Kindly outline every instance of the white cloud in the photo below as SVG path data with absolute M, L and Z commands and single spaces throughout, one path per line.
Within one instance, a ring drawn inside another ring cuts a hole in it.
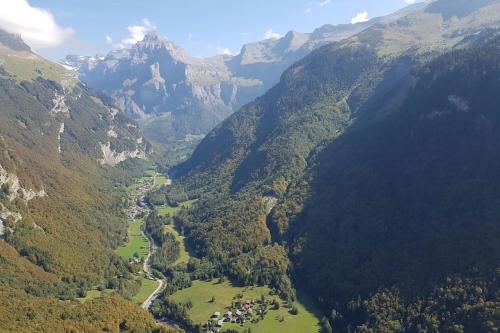
M 359 13 L 351 19 L 351 23 L 353 24 L 358 23 L 365 22 L 369 20 L 369 15 L 367 11 L 364 11 Z
M 129 32 L 129 36 L 121 41 L 117 46 L 123 48 L 129 47 L 144 39 L 145 35 L 149 32 L 156 30 L 156 26 L 147 19 L 143 19 L 141 24 L 128 26 L 127 29 Z
M 312 10 L 309 6 L 307 9 L 306 7 L 305 13 L 307 14 L 311 14 Z
M 51 48 L 56 47 L 73 35 L 73 29 L 60 27 L 55 21 L 53 15 L 48 11 L 44 9 L 33 7 L 25 0 L 0 0 L 0 28 L 12 33 L 20 34 L 26 43 L 35 49 Z
M 233 52 L 229 49 L 225 47 L 219 45 L 211 44 L 213 43 L 208 43 L 207 45 L 209 49 L 214 50 L 215 50 L 217 54 L 224 55 L 233 55 Z
M 232 51 L 227 48 L 222 47 L 218 46 L 220 47 L 217 47 L 217 53 L 220 54 L 227 55 L 231 55 L 233 54 Z
M 272 29 L 268 29 L 263 35 L 264 39 L 277 39 L 281 37 L 281 34 L 279 33 L 274 32 Z
M 412 4 L 415 3 L 415 0 L 406 0 L 405 2 L 408 4 Z
M 321 0 L 319 4 L 321 6 L 325 6 L 329 4 L 330 4 L 331 0 Z
M 107 35 L 105 37 L 106 44 L 112 44 L 113 42 L 113 40 L 111 36 Z

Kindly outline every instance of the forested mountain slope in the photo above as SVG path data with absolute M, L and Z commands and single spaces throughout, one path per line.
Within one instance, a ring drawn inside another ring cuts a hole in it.
M 378 311 L 387 311 L 378 320 L 393 320 L 407 331 L 416 331 L 418 324 L 429 331 L 434 323 L 418 321 L 423 319 L 432 321 L 449 312 L 448 317 L 439 322 L 439 331 L 449 331 L 453 325 L 463 326 L 466 332 L 489 332 L 487 325 L 500 326 L 498 284 L 498 269 L 500 265 L 500 231 L 498 203 L 500 198 L 497 176 L 500 160 L 498 153 L 499 100 L 498 96 L 500 67 L 497 60 L 500 55 L 500 38 L 495 36 L 469 48 L 452 51 L 418 70 L 413 77 L 416 82 L 401 105 L 382 118 L 366 122 L 361 119 L 340 138 L 328 146 L 317 158 L 310 174 L 310 194 L 303 213 L 295 219 L 286 237 L 290 242 L 293 260 L 302 285 L 307 285 L 327 307 L 345 310 L 342 305 L 360 295 L 363 299 L 381 288 L 392 288 L 391 297 L 380 293 L 366 303 L 358 305 L 372 315 Z M 430 294 L 428 302 L 440 304 L 432 311 L 409 309 L 406 302 Z M 430 293 L 436 287 L 451 277 L 457 277 L 462 280 L 450 282 L 442 295 Z M 382 329 L 386 322 L 371 322 L 368 326 L 375 330 Z M 454 299 L 454 305 L 447 304 L 442 297 Z M 474 287 L 478 287 L 476 296 L 470 294 Z M 358 314 L 352 316 L 358 320 L 366 319 Z M 388 103 L 390 98 L 380 100 L 381 105 Z M 393 303 L 382 305 L 393 296 Z M 443 296 L 454 289 L 455 294 Z M 369 302 L 380 302 L 370 307 Z
M 485 49 L 471 57 L 459 52 L 456 71 L 443 65 L 448 59 L 433 60 L 450 51 L 488 45 L 500 21 L 500 6 L 498 1 L 463 3 L 458 15 L 455 2 L 440 0 L 395 22 L 372 27 L 347 40 L 320 48 L 287 70 L 278 85 L 222 123 L 203 140 L 190 159 L 172 170 L 180 183 L 164 193 L 156 193 L 153 199 L 175 201 L 186 195 L 201 198 L 194 209 L 178 218 L 198 256 L 209 258 L 220 269 L 243 283 L 271 283 L 287 294 L 293 294 L 285 275 L 291 266 L 302 286 L 306 285 L 328 312 L 333 307 L 345 314 L 344 323 L 334 316 L 337 325 L 361 325 L 367 317 L 348 313 L 346 304 L 360 295 L 366 297 L 381 287 L 391 287 L 406 283 L 425 295 L 448 276 L 456 274 L 466 276 L 469 269 L 481 271 L 481 279 L 500 257 L 493 241 L 499 234 L 494 222 L 494 189 L 473 186 L 482 176 L 475 168 L 486 168 L 483 175 L 492 175 L 495 169 L 493 160 L 488 161 L 489 146 L 482 146 L 484 131 L 466 132 L 467 120 L 474 129 L 489 112 L 478 105 L 477 109 L 485 114 L 476 118 L 461 109 L 472 110 L 473 100 L 481 100 L 484 93 L 485 105 L 495 105 L 495 97 L 481 85 L 488 78 L 478 76 L 482 67 L 487 74 L 498 70 L 490 60 L 498 56 L 496 48 Z M 476 219 L 456 216 L 453 210 L 466 212 L 465 203 L 484 209 Z M 447 113 L 462 115 L 444 128 L 432 127 L 447 121 Z M 448 137 L 462 132 L 471 134 L 466 144 Z M 435 198 L 454 195 L 429 211 L 425 211 Z M 470 261 L 489 251 L 480 265 L 471 268 Z M 431 141 L 426 144 L 426 133 L 444 142 L 435 148 Z M 377 139 L 375 129 L 385 123 L 385 136 Z M 444 164 L 435 171 L 428 170 L 430 161 Z M 481 298 L 495 301 L 495 293 L 485 292 Z M 461 169 L 460 158 L 473 163 Z M 473 58 L 486 53 L 484 60 L 474 63 Z M 422 146 L 414 142 L 419 130 Z M 421 188 L 423 178 L 433 186 Z M 399 123 L 387 124 L 399 114 Z M 475 97 L 465 94 L 469 90 L 481 95 Z M 451 148 L 463 144 L 454 154 Z M 288 264 L 287 253 L 291 255 L 292 266 Z M 414 286 L 410 276 L 421 283 Z M 479 197 L 488 197 L 489 205 Z M 418 222 L 427 218 L 428 224 Z M 492 179 L 484 178 L 484 185 Z M 412 114 L 403 113 L 411 108 Z
M 58 299 L 73 300 L 90 289 L 116 278 L 123 292 L 134 283 L 128 279 L 129 269 L 112 251 L 126 236 L 126 221 L 121 210 L 123 197 L 111 172 L 110 165 L 133 158 L 145 157 L 149 147 L 138 132 L 137 125 L 131 121 L 106 98 L 88 89 L 61 66 L 50 62 L 31 52 L 19 37 L 2 31 L 0 35 L 0 262 L 0 331 L 23 331 L 54 332 L 69 329 L 91 332 L 107 327 L 116 332 L 122 320 L 129 320 L 130 327 L 142 329 L 153 328 L 154 324 L 148 314 L 120 298 L 92 302 L 83 306 L 74 301 L 63 302 Z

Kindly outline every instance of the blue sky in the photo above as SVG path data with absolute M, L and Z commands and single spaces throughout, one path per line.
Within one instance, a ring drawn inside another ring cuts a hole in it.
M 11 28 L 22 33 L 28 28 L 20 28 L 11 22 L 4 22 L 13 16 L 13 10 L 25 21 L 37 22 L 38 13 L 48 16 L 54 21 L 53 32 L 47 28 L 48 23 L 40 24 L 42 29 L 51 36 L 59 36 L 46 45 L 37 41 L 38 35 L 31 43 L 37 52 L 52 59 L 59 59 L 69 53 L 91 55 L 108 51 L 131 43 L 146 30 L 155 29 L 195 56 L 208 56 L 224 52 L 238 52 L 243 44 L 284 33 L 290 30 L 309 32 L 324 24 L 350 23 L 355 16 L 361 19 L 385 15 L 407 5 L 408 0 L 234 0 L 100 0 L 0 0 L 0 11 L 11 10 L 10 17 L 2 19 L 0 13 L 0 28 Z M 21 15 L 22 10 L 35 10 L 44 9 L 40 13 L 32 12 L 34 19 L 26 20 L 26 15 Z M 16 8 L 2 8 L 2 2 L 20 3 Z M 30 31 L 38 28 L 33 24 Z

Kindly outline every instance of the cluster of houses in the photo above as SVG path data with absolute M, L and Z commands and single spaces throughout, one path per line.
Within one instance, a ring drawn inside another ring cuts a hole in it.
M 135 219 L 139 214 L 143 213 L 147 213 L 147 208 L 144 196 L 151 188 L 151 183 L 149 182 L 143 182 L 140 187 L 137 188 L 137 198 L 134 198 L 135 201 L 126 212 L 128 218 L 131 219 Z
M 125 214 L 127 215 L 128 219 L 133 220 L 148 213 L 148 208 L 145 203 L 145 199 L 144 196 L 151 187 L 151 182 L 147 181 L 143 181 L 140 187 L 137 188 L 137 198 L 129 198 L 129 208 L 125 210 Z M 143 260 L 135 256 L 130 259 L 129 264 L 142 264 Z M 154 279 L 149 277 L 147 278 Z
M 252 300 L 246 300 L 238 309 L 234 309 L 228 311 L 222 315 L 221 312 L 214 312 L 207 324 L 208 332 L 213 333 L 220 332 L 225 323 L 232 323 L 243 324 L 251 320 L 254 313 L 254 306 L 258 303 Z

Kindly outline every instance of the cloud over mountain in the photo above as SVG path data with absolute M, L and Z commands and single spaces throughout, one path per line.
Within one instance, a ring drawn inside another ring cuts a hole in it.
M 127 29 L 129 32 L 129 36 L 122 40 L 117 46 L 121 48 L 129 47 L 144 39 L 145 35 L 149 32 L 156 30 L 156 26 L 151 22 L 145 18 L 141 22 L 141 24 L 134 24 L 127 27 Z
M 32 47 L 36 49 L 51 48 L 58 46 L 72 36 L 74 32 L 71 28 L 60 27 L 56 22 L 52 14 L 48 11 L 44 9 L 31 6 L 26 0 L 11 0 L 0 2 L 0 28 L 4 29 L 12 33 L 20 34 L 25 41 Z

